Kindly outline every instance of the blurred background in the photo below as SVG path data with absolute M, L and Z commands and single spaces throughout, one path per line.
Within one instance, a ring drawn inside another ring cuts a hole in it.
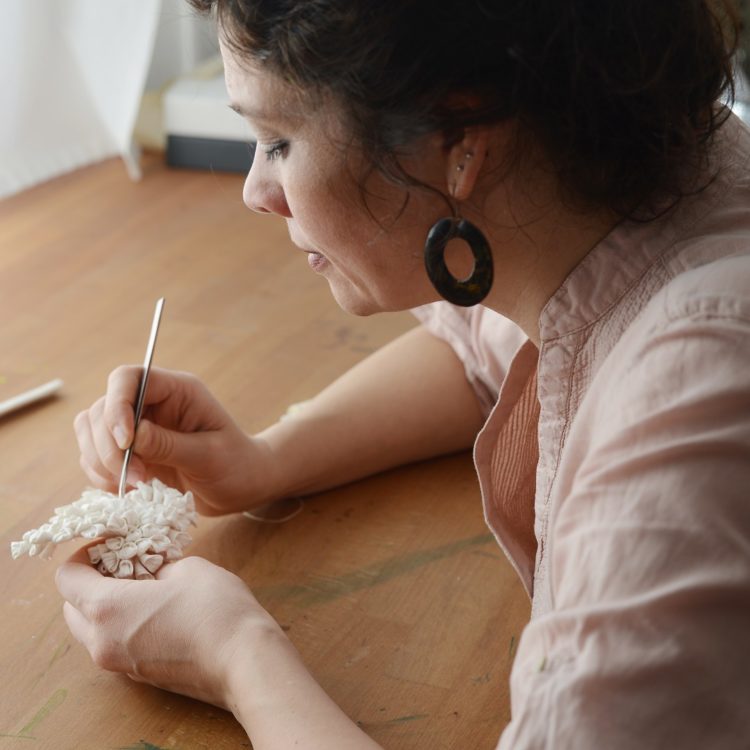
M 163 150 L 175 166 L 212 167 L 219 170 L 244 171 L 250 163 L 242 119 L 228 109 L 215 31 L 210 20 L 198 17 L 183 0 L 4 0 L 4 22 L 0 27 L 0 78 L 4 94 L 3 115 L 0 119 L 0 199 L 63 173 L 119 154 L 132 179 L 141 177 L 140 154 L 143 148 Z
M 131 178 L 139 180 L 141 149 L 163 150 L 168 165 L 241 172 L 249 168 L 250 158 L 243 121 L 228 109 L 222 69 L 212 21 L 197 17 L 184 0 L 4 0 L 4 22 L 0 27 L 0 78 L 4 95 L 3 116 L 0 120 L 0 199 L 60 174 L 119 154 Z M 750 124 L 750 0 L 735 0 L 744 23 L 737 67 L 736 112 Z

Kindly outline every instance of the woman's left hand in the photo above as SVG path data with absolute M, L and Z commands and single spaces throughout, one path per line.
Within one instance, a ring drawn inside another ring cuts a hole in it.
M 201 558 L 191 557 L 163 566 L 154 580 L 121 580 L 102 576 L 89 562 L 86 550 L 82 548 L 57 570 L 56 584 L 65 601 L 64 616 L 72 635 L 86 647 L 94 662 L 104 669 L 128 674 L 134 680 L 144 682 L 225 708 L 230 704 L 228 680 L 232 662 L 238 649 L 265 631 L 280 629 L 267 612 L 261 608 L 244 582 L 233 574 Z

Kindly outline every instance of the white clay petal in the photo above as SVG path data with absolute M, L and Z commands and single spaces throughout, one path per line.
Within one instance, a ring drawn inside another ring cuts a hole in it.
M 50 534 L 42 528 L 39 528 L 31 535 L 29 540 L 31 544 L 40 545 L 52 538 Z
M 131 542 L 126 542 L 128 543 L 123 544 L 118 554 L 121 560 L 128 559 L 136 556 L 137 552 L 137 547 L 135 543 Z
M 120 560 L 117 569 L 114 573 L 114 577 L 119 578 L 132 578 L 134 571 L 134 566 L 132 561 L 128 559 Z
M 151 537 L 152 544 L 151 546 L 154 552 L 159 553 L 164 551 L 171 546 L 171 541 L 167 535 L 163 534 L 158 534 Z
M 86 539 L 94 539 L 103 536 L 107 528 L 101 523 L 95 523 L 88 526 L 89 527 L 80 532 L 80 536 Z
M 109 550 L 102 552 L 101 560 L 105 567 L 109 573 L 114 573 L 118 566 L 119 562 L 117 552 Z
M 73 529 L 69 527 L 64 527 L 53 535 L 52 540 L 55 544 L 59 544 L 74 538 L 75 534 Z
M 163 564 L 163 556 L 156 554 L 146 554 L 139 557 L 139 560 L 146 569 L 153 574 L 156 573 Z
M 139 539 L 136 543 L 137 554 L 138 556 L 142 555 L 146 553 L 150 550 L 151 545 L 151 541 L 148 537 L 144 539 Z
M 168 561 L 175 561 L 182 558 L 183 556 L 182 550 L 176 546 L 170 546 L 165 552 L 165 559 Z
M 137 580 L 150 580 L 155 578 L 138 560 L 135 560 L 133 564 L 134 570 L 134 578 Z
M 29 547 L 29 543 L 25 541 L 18 541 L 14 542 L 11 542 L 11 554 L 14 560 L 21 556 L 28 553 Z

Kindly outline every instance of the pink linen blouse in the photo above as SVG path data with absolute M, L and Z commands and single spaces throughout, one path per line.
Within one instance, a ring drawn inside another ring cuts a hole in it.
M 488 418 L 473 448 L 486 520 L 532 598 L 532 616 L 521 637 L 511 676 L 511 720 L 498 743 L 499 750 L 677 748 L 750 748 L 750 132 L 734 117 L 719 131 L 711 167 L 718 174 L 707 190 L 683 200 L 667 215 L 648 223 L 622 222 L 581 261 L 551 298 L 540 316 L 541 347 L 537 349 L 512 322 L 482 306 L 466 309 L 439 302 L 413 311 L 428 329 L 454 346 Z

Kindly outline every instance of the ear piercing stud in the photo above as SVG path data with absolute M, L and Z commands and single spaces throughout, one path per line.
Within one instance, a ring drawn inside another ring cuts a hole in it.
M 456 167 L 456 171 L 460 172 L 464 171 L 465 167 L 465 163 L 459 163 Z M 474 155 L 473 151 L 469 151 L 465 152 L 465 160 L 470 160 Z

